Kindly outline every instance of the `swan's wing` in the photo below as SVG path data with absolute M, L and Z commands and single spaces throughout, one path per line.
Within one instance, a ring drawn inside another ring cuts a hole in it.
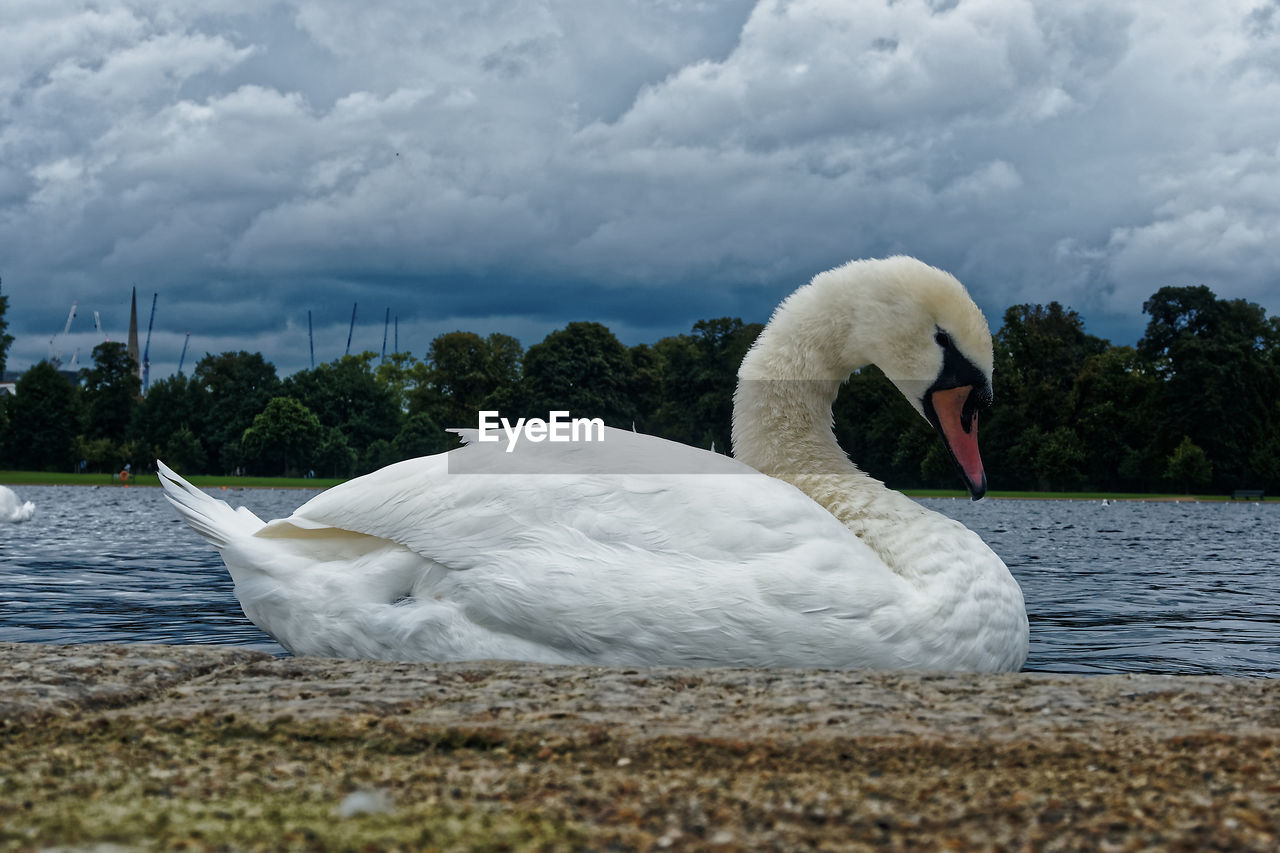
M 514 454 L 505 453 L 504 444 L 469 444 L 450 453 L 400 462 L 324 492 L 276 524 L 334 527 L 389 539 L 454 569 L 470 568 L 480 556 L 512 549 L 553 548 L 566 560 L 578 553 L 577 547 L 635 548 L 707 559 L 741 559 L 746 555 L 784 551 L 801 539 L 837 537 L 861 545 L 838 522 L 790 485 L 764 476 L 733 459 L 655 438 L 609 429 L 606 443 L 518 446 Z
M 402 462 L 321 493 L 287 518 L 270 523 L 256 535 L 266 538 L 310 537 L 334 528 L 394 542 L 421 557 L 424 569 L 405 593 L 423 601 L 442 600 L 457 606 L 469 624 L 563 652 L 567 658 L 682 661 L 733 662 L 725 655 L 740 654 L 742 662 L 794 664 L 828 660 L 833 665 L 851 665 L 840 653 L 853 646 L 873 647 L 899 631 L 914 600 L 910 585 L 892 573 L 857 537 L 797 489 L 729 459 L 654 438 L 611 430 L 603 444 L 530 445 L 507 455 L 503 445 L 474 443 L 448 454 Z M 673 458 L 699 474 L 643 472 L 673 469 Z M 897 666 L 896 658 L 867 659 L 863 665 Z

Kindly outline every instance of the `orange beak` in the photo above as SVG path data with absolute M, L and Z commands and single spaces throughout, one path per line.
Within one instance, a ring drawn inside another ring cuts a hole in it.
M 935 391 L 928 395 L 925 402 L 927 415 L 939 433 L 945 446 L 964 479 L 973 499 L 978 500 L 984 495 L 987 487 L 985 474 L 979 451 L 977 436 L 977 424 L 978 414 L 976 406 L 970 405 L 970 397 L 975 391 L 974 386 L 963 386 L 955 388 Z

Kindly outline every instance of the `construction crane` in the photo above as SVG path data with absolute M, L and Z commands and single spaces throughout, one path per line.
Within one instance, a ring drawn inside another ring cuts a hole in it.
M 143 356 L 143 367 L 142 380 L 143 394 L 145 395 L 149 387 L 149 348 L 158 297 L 158 293 L 153 293 L 153 300 L 147 333 Z
M 55 334 L 49 341 L 50 361 L 55 367 L 61 367 L 61 350 L 54 352 L 53 347 L 58 335 Z M 73 301 L 65 324 L 61 334 L 65 336 L 69 333 L 72 323 L 76 315 L 78 302 Z
M 179 375 L 181 375 L 189 344 L 190 332 L 187 332 L 179 362 L 177 371 Z
M 390 310 L 388 306 L 386 310 L 386 315 L 384 321 L 384 336 L 382 344 L 381 361 L 385 362 L 388 333 L 390 322 Z
M 310 362 L 311 368 L 313 371 L 315 367 L 314 360 L 314 344 L 312 324 L 312 312 L 308 309 L 308 331 L 310 354 Z
M 347 343 L 345 354 L 350 355 L 350 347 L 356 319 L 356 311 L 358 303 L 353 303 L 353 308 L 351 318 Z

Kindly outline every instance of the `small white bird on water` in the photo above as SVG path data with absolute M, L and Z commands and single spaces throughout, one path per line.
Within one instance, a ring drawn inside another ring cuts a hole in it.
M 703 665 L 1007 671 L 1020 669 L 1027 655 L 1028 626 L 1022 592 L 1003 562 L 972 531 L 869 478 L 848 461 L 831 431 L 831 405 L 841 383 L 857 368 L 876 363 L 936 430 L 976 500 L 987 488 L 977 443 L 977 418 L 991 397 L 992 349 L 987 323 L 958 280 L 912 258 L 857 261 L 820 274 L 781 304 L 741 366 L 733 412 L 734 459 L 649 436 L 609 428 L 603 442 L 531 443 L 479 442 L 475 431 L 459 431 L 467 445 L 449 453 L 401 462 L 321 493 L 286 518 L 264 523 L 244 507 L 235 511 L 159 465 L 166 495 L 190 525 L 222 552 L 246 615 L 295 654 L 439 661 L 490 658 L 621 665 Z
M 23 501 L 13 490 L 6 486 L 0 486 L 0 522 L 14 523 L 28 521 L 35 512 L 35 505 L 30 501 Z

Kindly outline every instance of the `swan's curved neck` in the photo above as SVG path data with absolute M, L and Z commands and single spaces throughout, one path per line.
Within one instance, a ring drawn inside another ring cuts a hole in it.
M 734 456 L 765 474 L 792 482 L 798 475 L 833 475 L 866 477 L 849 460 L 837 442 L 832 429 L 832 406 L 841 383 L 837 380 L 740 378 L 734 399 L 733 442 Z
M 856 306 L 833 306 L 842 294 L 816 281 L 794 293 L 780 306 L 740 366 L 735 394 L 732 430 L 734 456 L 764 473 L 793 482 L 796 475 L 833 475 L 866 477 L 851 464 L 839 446 L 832 430 L 832 405 L 840 387 L 850 373 L 870 360 L 846 351 L 848 341 L 856 337 L 850 325 L 857 320 Z
M 904 517 L 920 511 L 921 507 L 858 469 L 840 447 L 833 432 L 832 405 L 842 383 L 855 370 L 872 360 L 849 346 L 858 340 L 858 305 L 848 303 L 837 288 L 824 288 L 819 280 L 796 292 L 780 307 L 742 363 L 734 399 L 733 448 L 735 457 L 765 474 L 794 484 L 877 550 L 887 555 L 892 549 L 876 547 L 878 539 L 900 528 Z

